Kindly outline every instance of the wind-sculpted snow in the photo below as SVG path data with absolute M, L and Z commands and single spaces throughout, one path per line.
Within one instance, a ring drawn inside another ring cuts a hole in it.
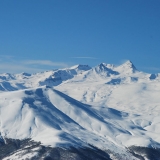
M 126 159 L 136 159 L 135 156 L 144 156 L 135 154 L 140 152 L 133 146 L 139 146 L 146 153 L 147 148 L 160 148 L 160 100 L 159 96 L 160 90 L 160 83 L 159 74 L 149 74 L 138 71 L 131 61 L 128 61 L 120 66 L 102 63 L 92 68 L 86 65 L 77 65 L 70 68 L 49 71 L 33 74 L 21 73 L 23 74 L 1 74 L 0 83 L 0 131 L 1 141 L 4 142 L 6 138 L 23 140 L 24 139 L 31 139 L 36 142 L 41 142 L 44 146 L 58 147 L 56 146 L 67 148 L 70 146 L 91 148 L 91 145 L 108 152 L 111 158 L 116 159 L 115 152 L 119 155 L 125 155 Z M 127 152 L 127 147 L 131 153 Z M 154 151 L 158 155 L 159 151 Z
M 137 72 L 138 71 L 132 62 L 128 60 L 129 61 L 127 61 L 123 64 L 117 67 L 116 66 L 116 70 L 122 73 L 128 74 Z
M 99 115 L 103 116 L 105 121 L 107 118 L 107 122 L 111 122 L 112 124 L 117 125 L 124 131 L 128 131 L 129 134 L 121 134 L 116 136 L 116 139 L 121 139 L 122 141 L 121 143 L 126 146 L 136 145 L 137 146 L 152 146 L 159 147 L 160 141 L 159 137 L 160 131 L 160 101 L 159 97 L 160 89 L 160 85 L 156 81 L 154 82 L 144 83 L 144 82 L 124 84 L 111 85 L 100 82 L 92 83 L 83 84 L 79 82 L 79 83 L 72 83 L 72 85 L 69 82 L 56 88 L 80 101 L 91 105 Z M 112 110 L 112 113 L 108 108 L 109 106 Z M 70 90 L 71 86 L 72 86 L 72 91 Z
M 7 73 L 3 74 L 0 74 L 0 91 L 12 91 L 16 90 L 29 88 L 43 86 L 45 85 L 50 86 L 56 86 L 60 84 L 69 79 L 71 79 L 75 77 L 75 76 L 91 69 L 92 68 L 87 65 L 77 65 L 70 68 L 60 69 L 49 71 L 33 74 L 26 73 L 24 72 L 20 74 L 11 74 Z
M 13 80 L 14 79 L 14 75 L 9 73 L 3 73 L 5 74 L 0 74 L 0 80 L 5 80 L 6 81 Z
M 30 138 L 35 141 L 40 142 L 44 145 L 57 146 L 66 146 L 89 147 L 88 143 L 89 144 L 96 146 L 99 148 L 108 149 L 112 148 L 117 150 L 117 153 L 123 153 L 127 154 L 123 146 L 119 147 L 120 140 L 115 137 L 121 135 L 131 135 L 127 130 L 123 129 L 115 123 L 109 121 L 102 116 L 96 111 L 92 107 L 82 103 L 56 90 L 46 87 L 48 88 L 42 87 L 44 88 L 40 88 L 29 90 L 0 93 L 1 99 L 0 98 L 1 114 L 0 118 L 1 124 L 1 128 L 0 130 L 2 138 L 23 139 Z M 111 114 L 117 114 L 116 111 Z
M 110 64 L 102 63 L 92 68 L 87 65 L 78 65 L 68 68 L 42 72 L 40 73 L 31 74 L 23 72 L 24 73 L 18 74 L 11 74 L 7 73 L 3 74 L 0 74 L 0 91 L 11 91 L 30 88 L 42 86 L 58 86 L 61 84 L 65 83 L 69 80 L 73 81 L 74 82 L 82 82 L 86 83 L 87 81 L 92 82 L 104 81 L 107 83 L 105 84 L 110 84 L 114 85 L 119 84 L 134 83 L 140 81 L 152 81 L 154 80 L 159 81 L 159 74 L 149 74 L 143 73 L 138 71 L 131 61 L 127 61 L 127 62 L 119 66 L 117 66 Z
M 107 67 L 107 64 L 103 63 L 99 64 L 101 65 L 96 66 L 93 70 L 95 70 L 96 73 L 102 75 L 107 76 L 114 75 L 118 75 L 119 73 Z

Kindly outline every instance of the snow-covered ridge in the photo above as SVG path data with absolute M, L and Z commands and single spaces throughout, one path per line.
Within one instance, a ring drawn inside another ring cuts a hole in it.
M 116 66 L 116 70 L 122 73 L 134 73 L 138 71 L 134 65 L 129 59 L 128 61 L 127 61 L 123 64 L 117 67 Z
M 49 145 L 53 147 L 58 146 L 69 147 L 67 146 L 84 147 L 90 147 L 89 144 L 105 150 L 110 149 L 119 154 L 124 154 L 131 159 L 134 159 L 130 153 L 126 150 L 126 147 L 135 146 L 158 148 L 160 148 L 160 140 L 159 136 L 160 132 L 160 100 L 159 96 L 160 90 L 160 83 L 159 74 L 149 74 L 138 71 L 131 61 L 127 61 L 127 62 L 119 66 L 103 63 L 91 68 L 87 65 L 78 65 L 68 68 L 54 70 L 31 74 L 26 73 L 14 74 L 5 73 L 0 75 L 0 132 L 1 140 L 5 142 L 5 138 L 18 139 L 31 139 L 36 142 L 40 142 L 47 147 Z
M 126 112 L 119 111 L 108 107 L 102 108 L 97 109 L 93 107 L 82 103 L 66 95 L 61 92 L 47 87 L 43 87 L 30 90 L 18 91 L 11 92 L 1 93 L 0 97 L 1 115 L 0 119 L 1 121 L 1 136 L 14 139 L 21 139 L 30 138 L 36 141 L 41 141 L 42 144 L 47 145 L 55 146 L 60 145 L 70 145 L 85 146 L 89 143 L 100 148 L 117 148 L 117 152 L 124 151 L 124 147 L 133 145 L 144 146 L 151 146 L 159 147 L 156 136 L 159 132 L 152 134 L 145 131 L 147 127 L 151 128 L 151 120 L 147 121 L 142 120 L 139 115 L 133 115 Z M 133 123 L 129 120 L 132 119 Z M 149 138 L 151 135 L 152 139 Z M 143 134 L 143 137 L 140 135 Z M 152 126 L 156 127 L 155 125 Z
M 3 91 L 10 91 L 22 89 L 42 86 L 46 85 L 49 86 L 56 86 L 69 79 L 71 79 L 75 77 L 76 75 L 81 74 L 86 71 L 91 69 L 92 68 L 87 65 L 77 65 L 69 68 L 59 69 L 48 71 L 33 74 L 25 73 L 25 72 L 18 74 L 10 74 L 8 73 L 0 74 L 0 90 Z
M 139 72 L 131 61 L 128 61 L 123 64 L 119 66 L 114 66 L 116 65 L 110 64 L 102 63 L 92 68 L 87 65 L 76 65 L 72 67 L 68 68 L 54 70 L 37 73 L 33 74 L 25 73 L 25 72 L 18 74 L 10 74 L 8 73 L 0 74 L 0 90 L 3 91 L 10 91 L 28 88 L 43 86 L 45 85 L 50 86 L 57 86 L 69 80 L 74 81 L 98 81 L 105 80 L 107 84 L 113 84 L 128 83 L 140 81 L 144 79 L 149 80 L 158 80 L 159 82 L 159 74 L 149 74 L 141 72 Z

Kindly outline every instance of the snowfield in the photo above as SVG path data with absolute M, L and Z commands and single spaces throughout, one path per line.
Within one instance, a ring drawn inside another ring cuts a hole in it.
M 58 146 L 66 148 L 73 146 L 77 148 L 94 146 L 102 150 L 111 150 L 118 154 L 125 155 L 126 159 L 137 159 L 126 149 L 132 146 L 136 146 L 154 148 L 160 148 L 160 78 L 159 74 L 149 74 L 138 71 L 131 61 L 128 61 L 120 66 L 118 66 L 102 63 L 92 68 L 87 65 L 79 65 L 65 69 L 49 71 L 33 74 L 24 73 L 18 74 L 10 74 L 6 73 L 0 75 L 0 130 L 1 142 L 7 138 L 23 140 L 28 138 L 40 143 L 45 146 L 56 147 Z M 110 159 L 116 159 L 111 152 Z M 14 159 L 17 154 L 13 154 L 10 159 Z M 30 155 L 34 156 L 38 153 L 35 152 Z

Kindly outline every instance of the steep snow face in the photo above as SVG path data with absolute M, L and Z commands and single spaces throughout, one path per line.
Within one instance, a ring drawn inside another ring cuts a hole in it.
M 114 117 L 107 114 L 109 113 L 105 111 L 108 107 L 117 110 L 114 112 L 120 111 L 123 116 L 124 114 L 123 112 L 128 115 L 122 122 L 114 120 L 113 124 L 118 124 L 122 128 L 124 127 L 132 136 L 124 135 L 124 138 L 121 133 L 121 135 L 117 136 L 117 139 L 122 138 L 122 144 L 126 146 L 134 145 L 145 146 L 159 146 L 160 140 L 157 135 L 160 134 L 160 130 L 158 129 L 160 124 L 159 114 L 160 110 L 160 101 L 159 97 L 160 89 L 159 80 L 157 75 L 155 76 L 137 71 L 133 65 L 129 62 L 119 67 L 112 67 L 112 70 L 120 73 L 116 75 L 104 76 L 102 79 L 102 76 L 98 74 L 102 72 L 106 69 L 104 64 L 98 67 L 99 71 L 95 73 L 91 70 L 81 75 L 76 76 L 75 78 L 64 83 L 56 87 L 56 89 L 84 103 L 90 104 L 97 112 L 100 115 L 105 119 L 108 117 Z
M 94 82 L 105 81 L 106 84 L 116 85 L 119 84 L 134 83 L 142 81 L 146 78 L 146 81 L 152 81 L 154 80 L 159 81 L 159 74 L 151 74 L 151 75 L 144 73 L 138 71 L 131 61 L 127 61 L 127 62 L 117 67 L 111 64 L 102 63 L 92 68 L 87 65 L 78 65 L 68 68 L 60 69 L 33 74 L 24 73 L 18 74 L 8 74 L 8 73 L 0 75 L 0 91 L 10 91 L 35 87 L 43 86 L 47 85 L 48 86 L 57 86 L 63 83 L 74 82 L 74 81 L 79 82 Z
M 75 83 L 73 82 L 79 83 L 84 82 L 82 83 L 92 82 L 103 83 L 113 85 L 130 83 L 134 83 L 139 82 L 153 80 L 150 78 L 150 75 L 146 73 L 140 72 L 137 70 L 131 61 L 127 61 L 127 62 L 120 66 L 115 66 L 111 64 L 102 63 L 91 69 L 80 74 L 78 74 L 73 78 L 63 83 Z
M 107 76 L 114 75 L 118 75 L 119 73 L 113 70 L 111 69 L 113 69 L 112 66 L 108 65 L 104 63 L 99 64 L 101 65 L 96 66 L 93 70 L 98 74 Z
M 9 73 L 3 73 L 5 74 L 0 74 L 0 81 L 6 80 L 5 81 L 13 80 L 14 79 L 14 75 L 13 75 Z
M 91 69 L 91 67 L 87 65 L 82 65 L 78 64 L 80 65 L 76 65 L 72 67 L 69 68 L 75 70 L 78 72 L 86 71 Z
M 100 64 L 92 68 L 91 69 L 84 72 L 80 74 L 78 74 L 70 81 L 74 80 L 72 81 L 101 81 L 109 77 L 113 77 L 119 75 L 119 73 L 118 72 L 114 70 L 114 65 L 107 64 L 103 63 Z
M 149 147 L 156 147 L 160 148 L 160 140 L 159 136 L 160 132 L 160 100 L 159 96 L 160 90 L 160 78 L 159 74 L 149 74 L 138 71 L 131 61 L 129 61 L 118 67 L 110 64 L 102 63 L 92 68 L 86 65 L 77 65 L 70 68 L 61 69 L 32 74 L 23 73 L 14 75 L 8 74 L 1 74 L 0 81 L 0 134 L 2 142 L 5 138 L 21 139 L 30 138 L 35 141 L 40 141 L 45 145 L 69 147 L 70 146 L 82 147 L 84 146 L 91 147 L 87 144 L 90 144 L 99 148 L 115 150 L 118 153 L 125 154 L 131 157 L 130 153 L 127 152 L 125 148 L 133 145 Z
M 115 68 L 115 70 L 121 73 L 128 74 L 134 73 L 138 71 L 132 62 L 128 60 L 129 61 L 127 61 L 123 64 Z
M 122 130 L 120 126 L 115 123 L 108 121 L 110 119 L 105 119 L 96 112 L 92 107 L 77 101 L 70 97 L 56 90 L 46 87 L 29 90 L 1 93 L 0 104 L 1 113 L 0 118 L 1 126 L 0 130 L 2 138 L 23 139 L 30 138 L 45 145 L 58 146 L 74 146 L 81 147 L 90 146 L 87 144 L 91 144 L 100 148 L 107 149 L 112 149 L 117 151 L 117 153 L 123 153 L 127 154 L 124 148 L 124 146 L 120 146 L 121 140 L 115 137 L 122 134 L 130 136 L 129 132 L 125 129 Z M 111 111 L 113 116 L 113 119 L 117 119 L 117 116 L 123 119 L 123 114 L 118 112 L 118 114 Z M 126 117 L 125 113 L 124 117 Z
M 85 83 L 86 84 L 73 82 L 72 84 L 68 83 L 64 84 L 55 88 L 66 94 L 84 103 L 90 104 L 96 111 L 100 115 L 105 119 L 107 119 L 107 122 L 110 121 L 114 124 L 117 124 L 130 133 L 129 138 L 128 135 L 121 134 L 115 138 L 119 139 L 123 139 L 121 143 L 126 146 L 135 145 L 144 146 L 148 146 L 159 145 L 160 141 L 158 134 L 160 134 L 160 130 L 158 129 L 160 124 L 160 101 L 159 96 L 160 90 L 160 86 L 158 82 L 154 81 L 149 83 L 139 82 L 133 83 L 112 85 L 110 84 L 105 84 L 101 82 Z M 108 113 L 108 107 L 111 108 Z M 116 113 L 114 116 L 110 113 Z M 115 121 L 114 117 L 117 118 Z M 110 119 L 108 120 L 108 116 Z M 69 89 L 72 88 L 72 90 Z M 121 118 L 122 115 L 122 120 Z
M 45 75 L 45 71 L 44 73 L 44 77 L 45 77 L 47 78 L 42 78 L 40 82 L 39 80 L 39 86 L 45 86 L 43 85 L 52 86 L 56 86 L 60 84 L 64 81 L 69 80 L 67 79 L 71 79 L 78 74 L 83 73 L 85 71 L 90 70 L 90 67 L 87 65 L 78 65 L 76 66 L 72 66 L 74 67 L 58 70 L 51 72 L 53 73 L 48 72 L 50 73 L 49 76 L 46 77 Z
M 60 69 L 49 71 L 33 74 L 24 73 L 12 75 L 7 73 L 8 74 L 1 74 L 0 77 L 0 91 L 11 91 L 16 90 L 29 88 L 43 86 L 47 85 L 48 86 L 56 86 L 60 84 L 69 79 L 71 79 L 75 77 L 75 76 L 91 69 L 92 68 L 87 65 L 77 65 L 70 68 Z
M 72 98 L 57 90 L 43 87 L 31 90 L 17 91 L 4 93 L 0 95 L 1 117 L 0 115 L 1 127 L 0 131 L 2 137 L 17 139 L 31 138 L 36 141 L 41 141 L 45 145 L 49 145 L 54 146 L 62 144 L 83 146 L 89 143 L 98 147 L 107 149 L 109 147 L 122 149 L 123 147 L 132 145 L 143 146 L 150 146 L 159 147 L 160 141 L 157 136 L 160 132 L 159 127 L 160 121 L 159 116 L 159 112 L 155 111 L 154 112 L 152 107 L 149 115 L 147 113 L 149 108 L 146 108 L 147 112 L 145 112 L 144 108 L 137 108 L 134 112 L 132 111 L 134 104 L 132 103 L 133 107 L 129 109 L 129 103 L 124 105 L 128 107 L 125 112 L 119 109 L 112 104 L 115 100 L 114 98 L 110 98 L 108 105 L 113 107 L 111 109 L 104 105 L 103 106 L 99 105 L 91 106 L 84 104 Z M 120 100 L 124 101 L 123 97 L 121 93 Z M 137 114 L 139 110 L 141 114 Z M 158 110 L 160 107 L 156 106 Z M 117 99 L 116 102 L 120 103 Z M 142 114 L 143 110 L 144 114 Z

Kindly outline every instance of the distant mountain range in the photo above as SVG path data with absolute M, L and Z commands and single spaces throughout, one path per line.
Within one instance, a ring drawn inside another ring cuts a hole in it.
M 130 60 L 119 66 L 103 63 L 93 67 L 86 65 L 78 65 L 68 68 L 54 70 L 33 74 L 26 73 L 14 74 L 8 73 L 0 74 L 0 159 L 6 160 L 9 159 L 32 159 L 36 160 L 43 159 L 72 159 L 76 160 L 87 159 L 102 159 L 107 160 L 114 159 L 133 160 L 138 159 L 143 160 L 147 159 L 152 160 L 160 160 L 160 74 L 150 74 L 139 71 Z

